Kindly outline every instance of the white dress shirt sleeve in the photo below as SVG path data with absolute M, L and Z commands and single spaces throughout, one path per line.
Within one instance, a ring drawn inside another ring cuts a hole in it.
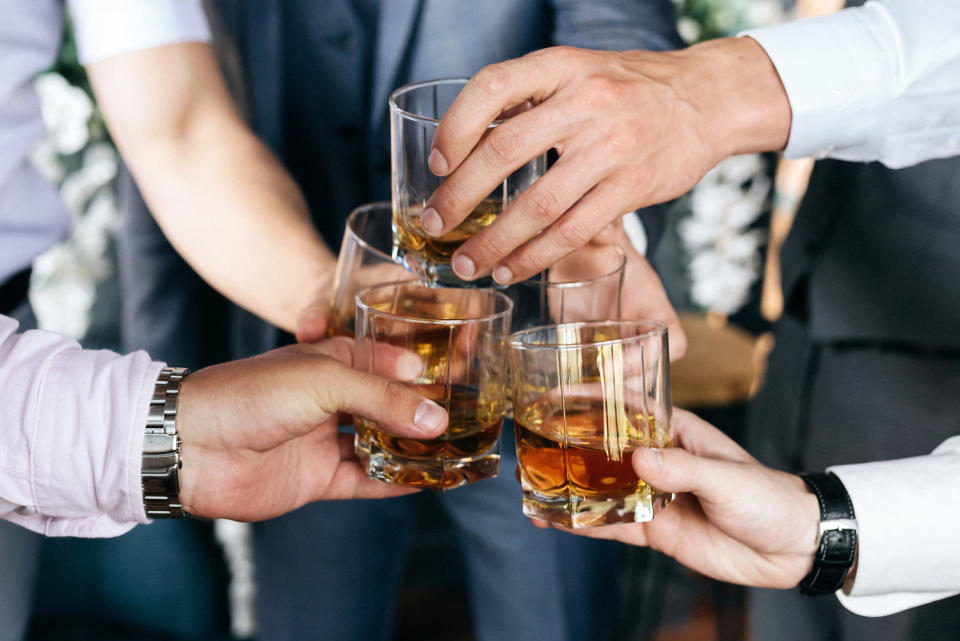
M 34 331 L 18 334 L 16 321 L 0 315 L 0 517 L 49 536 L 103 537 L 121 535 L 138 523 L 148 522 L 143 507 L 140 471 L 144 428 L 155 381 L 163 364 L 151 361 L 143 351 L 123 357 L 108 351 L 82 350 L 75 342 L 49 332 Z
M 838 591 L 837 596 L 847 609 L 864 616 L 883 616 L 960 593 L 960 435 L 946 441 L 929 456 L 865 464 L 837 466 L 828 469 L 840 478 L 850 495 L 859 524 L 858 567 L 854 583 L 849 596 Z
M 69 0 L 79 59 L 82 64 L 87 65 L 100 60 L 128 52 L 182 42 L 209 42 L 211 38 L 209 26 L 199 0 Z
M 880 161 L 894 169 L 926 160 L 960 154 L 960 2 L 956 0 L 873 0 L 858 8 L 850 8 L 831 15 L 751 30 L 741 33 L 756 40 L 765 49 L 779 73 L 792 108 L 792 126 L 785 154 L 789 158 L 811 156 L 856 161 Z

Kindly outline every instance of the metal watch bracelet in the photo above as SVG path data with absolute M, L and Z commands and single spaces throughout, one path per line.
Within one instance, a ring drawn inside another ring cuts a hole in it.
M 152 519 L 167 518 L 180 518 L 185 516 L 180 499 L 179 471 L 181 466 L 180 453 L 181 442 L 177 432 L 176 422 L 180 387 L 183 380 L 190 372 L 185 368 L 165 367 L 160 373 L 156 382 L 150 405 L 144 434 L 141 472 L 144 507 L 147 517 Z

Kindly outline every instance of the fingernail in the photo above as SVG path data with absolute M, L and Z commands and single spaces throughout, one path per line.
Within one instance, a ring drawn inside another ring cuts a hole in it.
M 429 155 L 428 160 L 428 165 L 431 171 L 436 175 L 446 175 L 448 168 L 448 164 L 445 158 L 438 149 L 434 148 Z
M 417 378 L 422 373 L 424 365 L 423 361 L 418 355 L 411 353 L 405 353 L 398 358 L 396 376 L 398 379 L 407 381 Z
M 430 206 L 421 213 L 421 227 L 430 235 L 435 236 L 441 232 L 443 225 L 443 221 L 435 209 Z
M 504 266 L 498 266 L 493 272 L 493 277 L 495 281 L 502 285 L 507 285 L 513 280 L 513 275 L 510 269 Z
M 428 400 L 423 400 L 415 411 L 414 420 L 415 425 L 421 432 L 433 433 L 437 431 L 443 424 L 445 417 L 445 412 L 441 407 L 432 401 Z
M 644 448 L 640 450 L 640 454 L 643 464 L 647 470 L 656 472 L 661 470 L 663 464 L 661 451 L 657 448 Z
M 476 271 L 476 267 L 473 261 L 468 256 L 462 255 L 455 255 L 451 262 L 451 265 L 455 274 L 461 278 L 466 279 L 471 279 Z

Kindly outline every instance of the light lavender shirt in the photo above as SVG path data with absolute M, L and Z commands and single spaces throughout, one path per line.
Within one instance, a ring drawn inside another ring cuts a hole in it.
M 64 0 L 0 0 L 0 284 L 32 263 L 35 257 L 65 237 L 69 226 L 68 214 L 54 187 L 41 176 L 31 163 L 29 153 L 44 134 L 44 124 L 34 84 L 36 76 L 53 65 L 61 41 L 64 19 Z M 69 5 L 74 21 L 74 28 L 80 59 L 85 64 L 122 53 L 177 42 L 210 40 L 210 32 L 199 0 L 70 0 Z
M 38 98 L 33 86 L 36 76 L 54 63 L 62 34 L 63 16 L 63 3 L 57 0 L 0 0 L 0 283 L 31 264 L 35 257 L 64 237 L 69 226 L 67 213 L 54 187 L 44 180 L 29 160 L 30 151 L 44 134 L 44 126 Z
M 107 351 L 82 350 L 76 342 L 52 333 L 36 330 L 17 335 L 17 322 L 0 315 L 0 517 L 49 536 L 101 537 L 118 535 L 147 520 L 143 507 L 140 472 L 143 433 L 154 384 L 163 364 L 151 361 L 143 351 L 122 357 Z

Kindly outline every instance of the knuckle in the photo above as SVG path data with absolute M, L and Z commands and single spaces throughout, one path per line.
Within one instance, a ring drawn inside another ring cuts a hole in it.
M 523 210 L 525 215 L 538 223 L 538 228 L 542 228 L 551 222 L 562 213 L 560 200 L 553 190 L 542 188 L 540 189 L 533 189 L 524 200 Z
M 490 98 L 498 98 L 508 87 L 510 74 L 505 64 L 501 63 L 485 66 L 475 75 L 474 80 L 476 87 Z
M 525 278 L 536 274 L 543 270 L 541 265 L 545 264 L 544 258 L 537 252 L 533 250 L 528 250 L 516 254 L 509 262 L 508 266 L 513 274 L 519 278 Z
M 470 256 L 480 270 L 494 257 L 498 256 L 509 243 L 508 239 L 500 237 L 491 230 L 484 230 L 470 239 L 471 247 Z
M 489 151 L 489 160 L 496 164 L 508 163 L 514 160 L 523 146 L 524 140 L 523 134 L 518 128 L 507 123 L 499 126 L 489 135 L 486 146 Z
M 384 383 L 383 396 L 386 407 L 399 407 L 402 402 L 405 398 L 408 390 L 401 384 L 396 381 L 387 379 Z
M 559 240 L 561 245 L 569 249 L 576 249 L 588 243 L 591 239 L 593 235 L 592 231 L 587 223 L 572 217 L 572 219 L 564 220 L 559 226 L 557 230 Z

